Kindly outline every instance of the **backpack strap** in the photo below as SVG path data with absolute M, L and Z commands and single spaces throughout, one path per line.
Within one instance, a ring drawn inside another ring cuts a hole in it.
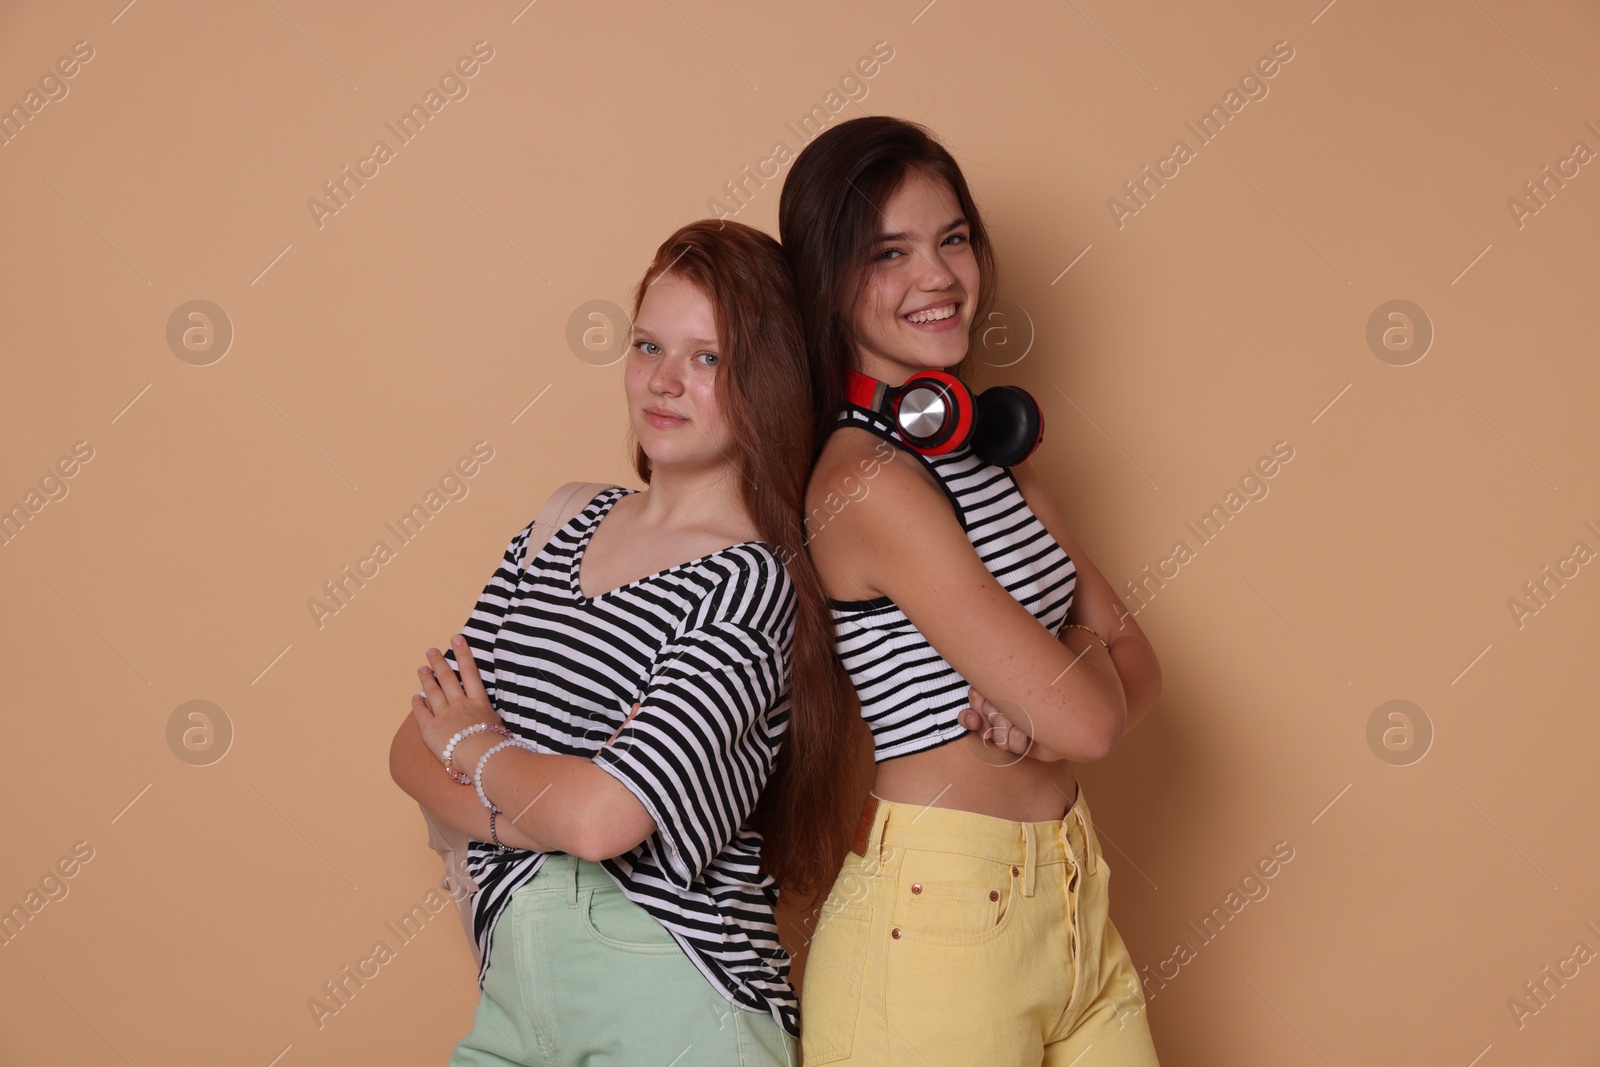
M 554 491 L 543 505 L 535 518 L 522 562 L 522 567 L 525 571 L 531 559 L 539 553 L 556 531 L 564 526 L 602 491 L 617 487 L 609 484 L 572 481 L 564 484 Z

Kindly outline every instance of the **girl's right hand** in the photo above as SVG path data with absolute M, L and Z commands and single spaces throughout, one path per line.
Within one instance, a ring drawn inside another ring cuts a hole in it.
M 975 687 L 969 687 L 969 707 L 958 714 L 958 721 L 965 727 L 980 734 L 982 738 L 1013 754 L 1045 762 L 1056 762 L 1063 758 L 1040 745 L 1007 717 L 1000 709 L 989 703 Z

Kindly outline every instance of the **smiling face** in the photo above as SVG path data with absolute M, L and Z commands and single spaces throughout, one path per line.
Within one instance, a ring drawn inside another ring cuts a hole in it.
M 634 326 L 624 374 L 624 387 L 633 434 L 656 469 L 666 466 L 701 468 L 727 464 L 732 453 L 732 435 L 715 392 L 721 354 L 712 304 L 700 287 L 669 272 L 647 286 Z
M 941 180 L 913 171 L 888 199 L 879 222 L 880 239 L 871 253 L 864 292 L 855 313 L 858 364 L 862 372 L 896 386 L 918 370 L 948 368 L 960 362 L 967 352 L 970 330 L 979 296 L 980 270 L 972 249 L 969 226 L 955 193 Z

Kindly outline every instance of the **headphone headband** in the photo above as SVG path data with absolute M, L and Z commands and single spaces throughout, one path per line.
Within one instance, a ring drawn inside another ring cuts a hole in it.
M 846 391 L 847 399 L 850 403 L 876 411 L 880 411 L 888 388 L 886 384 L 852 368 L 847 370 Z
M 847 391 L 853 402 L 887 416 L 896 426 L 908 445 L 923 454 L 938 455 L 956 450 L 971 439 L 976 420 L 976 401 L 969 388 L 952 374 L 940 369 L 924 370 L 911 374 L 901 386 L 894 387 L 851 369 L 847 381 Z

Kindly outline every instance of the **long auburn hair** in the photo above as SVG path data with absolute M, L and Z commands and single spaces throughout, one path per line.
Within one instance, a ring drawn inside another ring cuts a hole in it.
M 839 411 L 844 407 L 846 370 L 857 369 L 854 314 L 866 287 L 884 205 L 906 179 L 916 173 L 944 181 L 953 191 L 970 229 L 970 243 L 980 271 L 979 294 L 969 333 L 968 356 L 948 371 L 965 381 L 975 358 L 975 342 L 998 293 L 998 268 L 989 234 L 958 164 L 926 126 L 890 116 L 868 116 L 842 122 L 819 135 L 796 156 L 781 190 L 779 206 L 780 238 L 792 271 L 811 358 L 814 417 L 812 447 L 814 459 L 834 429 Z
M 809 474 L 813 403 L 806 345 L 789 270 L 777 240 L 738 221 L 707 219 L 686 224 L 663 242 L 634 292 L 633 315 L 636 321 L 647 287 L 669 272 L 695 284 L 712 305 L 720 344 L 716 396 L 734 439 L 730 460 L 739 476 L 743 506 L 765 542 L 776 547 L 797 595 L 797 608 L 790 675 L 790 714 L 774 771 L 749 822 L 763 834 L 762 865 L 782 889 L 810 897 L 830 886 L 848 842 L 855 747 L 851 731 L 856 715 L 853 690 L 836 655 L 834 627 L 819 578 L 804 545 L 804 503 Z M 635 440 L 634 469 L 647 485 L 651 479 L 651 461 Z

